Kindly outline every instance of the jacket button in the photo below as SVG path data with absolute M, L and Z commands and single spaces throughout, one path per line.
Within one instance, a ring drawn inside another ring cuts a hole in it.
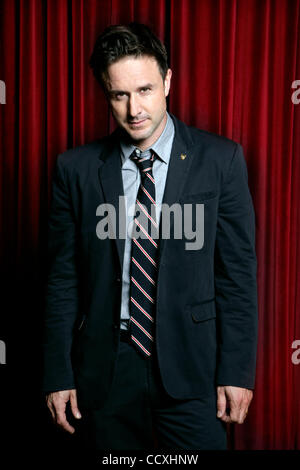
M 118 276 L 116 279 L 116 280 L 118 283 L 122 281 L 121 280 Z

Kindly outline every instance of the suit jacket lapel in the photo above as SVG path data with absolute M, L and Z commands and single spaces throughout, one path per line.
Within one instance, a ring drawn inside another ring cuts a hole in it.
M 170 159 L 163 199 L 162 203 L 170 206 L 179 201 L 183 190 L 193 157 L 193 153 L 191 149 L 193 142 L 191 139 L 187 126 L 171 114 L 175 128 L 175 134 Z M 165 239 L 160 239 L 159 248 L 159 256 L 161 260 L 165 243 Z M 171 222 L 170 233 L 172 229 L 172 218 Z
M 115 131 L 108 139 L 108 144 L 100 156 L 103 163 L 99 169 L 99 180 L 102 187 L 106 203 L 112 205 L 115 209 L 116 220 L 111 222 L 111 233 L 113 233 L 117 248 L 121 269 L 121 273 L 123 268 L 123 260 L 125 244 L 125 239 L 119 237 L 120 230 L 119 229 L 120 212 L 119 197 L 124 195 L 123 183 L 122 179 L 120 151 L 118 143 L 119 142 L 118 131 Z M 123 213 L 125 215 L 125 208 Z

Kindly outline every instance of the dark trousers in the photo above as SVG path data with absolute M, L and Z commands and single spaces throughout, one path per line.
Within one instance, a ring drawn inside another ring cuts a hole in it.
M 127 341 L 126 335 L 122 335 L 119 348 L 119 353 L 111 393 L 103 408 L 82 413 L 83 417 L 80 424 L 80 432 L 86 450 L 92 451 L 115 450 L 125 450 L 176 449 L 187 450 L 222 449 L 227 449 L 226 425 L 217 418 L 216 394 L 204 399 L 179 400 L 172 398 L 165 392 L 161 380 L 155 352 L 150 358 L 143 358 L 131 343 Z

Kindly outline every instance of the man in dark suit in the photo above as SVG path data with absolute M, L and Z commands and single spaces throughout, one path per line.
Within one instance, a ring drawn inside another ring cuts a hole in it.
M 226 449 L 226 422 L 244 422 L 254 389 L 257 335 L 257 309 L 254 211 L 247 183 L 247 170 L 241 146 L 231 140 L 187 126 L 166 111 L 166 98 L 170 89 L 171 71 L 168 67 L 165 47 L 145 25 L 111 26 L 97 39 L 90 63 L 105 92 L 118 128 L 111 136 L 68 151 L 58 157 L 54 176 L 52 204 L 49 222 L 49 273 L 46 299 L 45 358 L 44 389 L 49 409 L 55 422 L 71 434 L 77 426 L 91 449 L 151 449 L 154 435 L 157 447 L 172 449 Z M 80 419 L 72 426 L 66 416 L 66 408 L 70 404 L 73 417 Z

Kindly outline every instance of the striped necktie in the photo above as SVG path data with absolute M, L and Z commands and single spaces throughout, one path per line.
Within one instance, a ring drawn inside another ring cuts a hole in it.
M 156 209 L 155 198 L 155 182 L 153 176 L 152 169 L 155 156 L 153 153 L 150 159 L 141 157 L 139 152 L 135 151 L 131 157 L 138 167 L 141 175 L 141 181 L 137 196 L 133 226 L 131 258 L 130 301 L 130 313 L 131 339 L 135 347 L 146 357 L 151 356 L 154 339 L 155 323 L 155 303 L 157 268 L 158 240 L 158 226 L 156 222 L 155 209 Z

